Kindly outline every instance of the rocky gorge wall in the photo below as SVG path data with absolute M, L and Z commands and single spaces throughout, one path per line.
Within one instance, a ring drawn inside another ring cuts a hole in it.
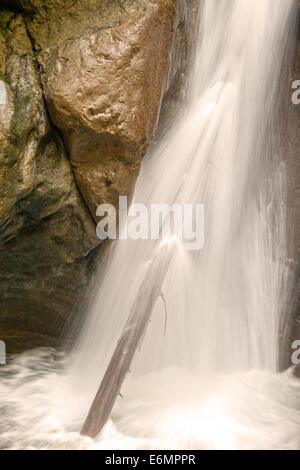
M 175 111 L 185 78 L 187 59 L 191 52 L 191 18 L 199 5 L 198 0 L 0 0 L 0 337 L 6 342 L 9 353 L 37 346 L 57 345 L 63 331 L 77 315 L 83 315 L 81 308 L 85 303 L 101 260 L 101 247 L 96 235 L 96 207 L 103 202 L 117 204 L 119 194 L 131 196 L 140 167 L 141 161 L 151 142 L 160 116 L 159 132 L 163 132 L 165 124 Z M 300 170 L 299 165 L 300 139 L 299 135 L 300 106 L 289 105 L 287 121 L 287 140 L 286 157 L 289 185 L 288 199 L 289 215 L 289 257 L 293 266 L 294 284 L 291 306 L 293 313 L 292 337 L 300 340 L 299 281 L 299 264 L 295 253 L 300 245 Z M 291 79 L 300 79 L 299 42 Z
M 65 327 L 79 311 L 85 300 L 99 262 L 99 240 L 95 237 L 96 207 L 103 202 L 117 204 L 119 194 L 131 196 L 142 158 L 153 137 L 164 91 L 178 87 L 187 52 L 187 8 L 193 8 L 197 1 L 167 0 L 2 0 L 0 4 L 0 295 L 0 338 L 6 342 L 9 353 L 41 345 L 56 345 Z M 168 66 L 170 54 L 176 56 L 171 70 Z M 173 96 L 164 99 L 166 110 Z
M 286 358 L 284 362 L 284 367 L 291 366 L 291 345 L 293 341 L 300 340 L 300 135 L 299 131 L 300 121 L 300 105 L 297 105 L 292 102 L 292 94 L 296 91 L 293 87 L 294 82 L 300 80 L 300 2 L 299 4 L 297 26 L 297 41 L 296 41 L 289 82 L 290 87 L 289 94 L 289 102 L 286 125 L 287 131 L 285 153 L 285 158 L 287 171 L 288 185 L 287 203 L 288 209 L 288 251 L 289 263 L 291 270 L 291 295 L 289 309 L 291 313 L 292 324 L 290 326 L 290 333 L 286 350 Z M 297 375 L 300 375 L 300 367 Z

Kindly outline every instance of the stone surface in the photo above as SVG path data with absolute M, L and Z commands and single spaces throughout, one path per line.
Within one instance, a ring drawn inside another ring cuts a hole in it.
M 300 124 L 300 105 L 293 105 L 290 99 L 288 118 L 288 135 L 287 139 L 288 143 L 287 150 L 288 187 L 288 199 L 289 215 L 290 219 L 289 224 L 289 243 L 290 257 L 295 258 L 295 253 L 300 247 L 300 160 L 299 156 L 300 148 L 300 134 L 299 130 Z M 293 70 L 290 82 L 292 84 L 293 80 L 300 80 L 300 40 L 298 40 L 296 49 Z M 291 93 L 294 91 L 291 87 Z
M 196 41 L 198 12 L 199 6 L 199 0 L 177 0 L 176 22 L 176 26 L 170 53 L 169 63 L 164 95 L 159 118 L 159 124 L 156 130 L 155 136 L 155 140 L 159 140 L 169 127 L 172 121 L 180 112 L 185 95 L 187 83 L 187 78 L 192 61 Z
M 48 345 L 56 342 L 67 319 L 80 301 L 89 282 L 88 263 L 87 256 L 98 243 L 94 223 L 76 187 L 71 169 L 61 139 L 50 123 L 46 111 L 35 58 L 23 19 L 20 15 L 4 11 L 0 11 L 0 215 L 0 338 L 6 341 L 9 353 L 25 347 L 44 344 Z
M 99 203 L 117 203 L 119 194 L 130 195 L 139 170 L 141 158 L 149 146 L 157 121 L 166 75 L 170 47 L 173 36 L 176 0 L 123 0 L 106 2 L 102 0 L 87 2 L 83 0 L 66 2 L 65 13 L 62 17 L 58 1 L 47 2 L 47 9 L 41 6 L 43 2 L 30 0 L 37 13 L 27 23 L 36 49 L 41 70 L 41 76 L 49 111 L 53 121 L 63 134 L 77 183 L 94 219 Z
M 93 274 L 103 260 L 105 250 L 98 251 L 99 240 L 95 236 L 95 211 L 98 204 L 104 202 L 117 203 L 119 194 L 131 194 L 139 169 L 141 159 L 151 141 L 156 124 L 165 84 L 170 91 L 184 61 L 186 32 L 183 26 L 186 0 L 52 0 L 1 0 L 0 11 L 0 298 L 0 338 L 6 341 L 9 353 L 41 345 L 55 345 L 69 320 L 78 313 L 87 293 L 96 282 Z M 172 57 L 177 56 L 176 66 L 166 71 L 175 24 L 176 34 Z M 175 96 L 169 92 L 169 100 Z
M 288 212 L 288 225 L 287 229 L 288 235 L 288 261 L 290 268 L 290 282 L 291 286 L 290 299 L 288 307 L 288 314 L 292 320 L 291 325 L 286 326 L 290 332 L 285 353 L 284 368 L 291 366 L 291 356 L 292 352 L 291 347 L 292 341 L 300 339 L 300 160 L 299 156 L 300 152 L 300 105 L 292 104 L 292 94 L 294 91 L 292 87 L 293 80 L 300 80 L 300 39 L 297 40 L 290 79 L 289 100 L 286 127 L 287 131 L 286 138 L 285 154 L 288 182 L 288 196 L 287 200 Z

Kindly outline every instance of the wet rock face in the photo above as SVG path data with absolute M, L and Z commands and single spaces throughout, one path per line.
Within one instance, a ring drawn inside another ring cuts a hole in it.
M 293 341 L 300 339 L 300 159 L 299 155 L 300 149 L 300 135 L 299 131 L 300 121 L 300 105 L 291 104 L 291 95 L 287 119 L 287 134 L 286 159 L 287 165 L 288 187 L 288 237 L 289 261 L 291 265 L 291 283 L 293 284 L 290 305 L 289 307 L 292 313 L 292 334 L 289 340 L 286 367 L 291 366 L 291 345 Z M 292 88 L 292 83 L 296 80 L 300 80 L 300 29 L 299 29 L 295 52 L 294 61 L 290 79 L 290 95 L 295 91 Z
M 96 215 L 96 207 L 101 203 L 117 203 L 119 194 L 130 195 L 139 170 L 141 158 L 148 147 L 155 128 L 164 86 L 170 47 L 173 35 L 176 0 L 105 1 L 101 0 L 90 2 L 67 2 L 66 17 L 58 17 L 55 1 L 51 3 L 46 15 L 39 1 L 31 0 L 37 12 L 33 19 L 28 21 L 28 28 L 33 39 L 41 68 L 41 76 L 49 111 L 53 121 L 63 134 L 77 183 L 93 217 Z
M 38 75 L 36 62 L 23 18 L 18 14 L 2 11 L 0 15 L 0 218 L 0 338 L 6 341 L 9 352 L 25 347 L 51 343 L 60 333 L 66 319 L 72 310 L 74 300 L 78 301 L 89 280 L 87 254 L 99 243 L 95 236 L 94 224 L 76 187 L 70 166 L 61 140 L 48 119 Z
M 0 339 L 6 340 L 8 352 L 44 345 L 55 345 L 69 318 L 78 314 L 79 306 L 88 292 L 96 265 L 98 240 L 95 234 L 95 207 L 104 202 L 117 203 L 119 194 L 131 195 L 139 169 L 141 159 L 151 141 L 156 124 L 163 92 L 171 42 L 178 12 L 176 0 L 1 0 L 0 13 L 0 295 Z

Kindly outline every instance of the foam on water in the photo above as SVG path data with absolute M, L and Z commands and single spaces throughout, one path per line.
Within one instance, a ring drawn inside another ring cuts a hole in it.
M 176 368 L 151 373 L 135 381 L 136 394 L 130 393 L 125 389 L 114 410 L 112 420 L 108 422 L 101 435 L 94 441 L 79 434 L 86 407 L 86 397 L 70 387 L 69 362 L 65 356 L 52 350 L 42 349 L 20 355 L 7 366 L 0 369 L 0 408 L 1 420 L 0 449 L 208 449 L 300 449 L 300 381 L 292 376 L 291 371 L 279 374 L 259 370 L 227 375 L 218 375 L 201 380 L 182 369 Z M 139 390 L 146 386 L 148 393 L 140 395 Z

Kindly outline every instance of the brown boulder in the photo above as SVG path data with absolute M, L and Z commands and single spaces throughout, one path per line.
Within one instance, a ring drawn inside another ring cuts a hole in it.
M 170 47 L 173 35 L 176 1 L 172 0 L 136 1 L 134 11 L 132 1 L 113 1 L 107 11 L 114 9 L 115 16 L 101 15 L 101 2 L 92 2 L 95 11 L 99 10 L 99 14 L 95 16 L 87 31 L 82 34 L 82 24 L 78 25 L 81 34 L 78 34 L 76 21 L 85 23 L 84 14 L 84 1 L 77 2 L 73 9 L 75 17 L 68 15 L 66 29 L 61 29 L 54 10 L 53 15 L 44 22 L 41 9 L 32 22 L 28 22 L 28 27 L 35 41 L 42 72 L 42 81 L 50 114 L 54 123 L 62 130 L 78 185 L 94 218 L 97 206 L 101 203 L 116 202 L 119 194 L 127 195 L 131 193 L 139 168 L 141 158 L 148 146 L 153 135 L 157 120 L 164 87 Z M 74 21 L 71 35 L 69 26 L 70 18 Z

